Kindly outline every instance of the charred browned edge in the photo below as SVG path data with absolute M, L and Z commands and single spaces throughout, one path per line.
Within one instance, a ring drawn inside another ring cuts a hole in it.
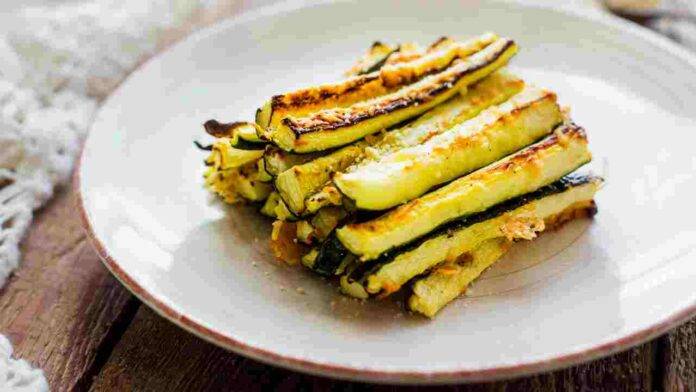
M 368 74 L 354 77 L 350 85 L 339 91 L 331 90 L 319 89 L 319 94 L 314 94 L 312 89 L 305 89 L 295 93 L 283 95 L 276 95 L 271 98 L 271 111 L 287 108 L 300 107 L 320 102 L 338 96 L 351 93 L 357 90 L 363 86 L 379 78 L 379 74 Z
M 470 177 L 474 179 L 495 171 L 505 171 L 516 165 L 520 164 L 528 160 L 539 152 L 555 145 L 559 142 L 559 132 L 571 139 L 587 140 L 585 129 L 573 123 L 567 123 L 560 126 L 549 136 L 544 139 L 540 142 L 528 147 L 525 149 L 514 155 L 509 159 L 491 168 L 484 173 L 476 174 Z
M 598 212 L 598 208 L 594 200 L 590 200 L 588 201 L 582 201 L 574 204 L 568 207 L 559 213 L 551 216 L 545 219 L 545 228 L 544 232 L 560 229 L 565 224 L 573 220 L 585 218 L 593 218 Z
M 511 47 L 516 43 L 510 39 L 506 44 L 499 49 L 489 60 L 472 65 L 453 75 L 415 96 L 409 97 L 401 97 L 388 102 L 383 105 L 372 110 L 368 113 L 363 112 L 359 113 L 347 113 L 340 119 L 337 114 L 335 119 L 323 120 L 316 116 L 321 116 L 321 113 L 314 115 L 310 119 L 319 124 L 307 126 L 301 124 L 302 119 L 283 118 L 282 123 L 290 129 L 298 137 L 303 134 L 321 131 L 329 131 L 355 125 L 360 122 L 396 111 L 411 106 L 422 104 L 431 100 L 441 93 L 451 88 L 461 79 L 467 75 L 477 71 L 482 68 L 497 60 Z M 455 62 L 460 61 L 458 58 L 452 61 Z
M 469 179 L 474 180 L 480 177 L 489 175 L 494 172 L 507 171 L 512 167 L 523 163 L 535 156 L 539 152 L 549 148 L 557 144 L 559 140 L 558 132 L 569 138 L 586 140 L 585 130 L 581 127 L 573 123 L 567 123 L 558 127 L 555 132 L 538 143 L 528 147 L 512 156 L 508 159 L 493 166 L 484 171 L 476 172 L 470 175 Z M 382 223 L 381 220 L 388 216 L 395 219 L 400 219 L 410 214 L 416 207 L 422 203 L 421 199 L 415 199 L 382 215 L 378 218 L 370 221 L 348 224 L 347 226 L 353 229 L 362 229 L 370 231 L 377 231 Z
M 544 219 L 545 228 L 538 235 L 561 229 L 566 224 L 574 220 L 588 218 L 592 218 L 597 214 L 598 210 L 597 205 L 593 199 L 588 201 L 583 201 L 575 203 L 567 207 L 559 213 L 550 216 Z M 443 264 L 439 263 L 411 279 L 405 284 L 396 290 L 404 288 L 412 289 L 414 284 L 421 278 L 428 276 L 432 272 Z M 370 297 L 378 297 L 392 294 L 392 292 L 383 288 L 378 293 L 370 294 Z M 466 258 L 472 256 L 473 250 L 458 255 L 457 258 Z
M 492 123 L 486 125 L 486 128 L 491 128 L 500 124 L 504 124 L 514 117 L 518 116 L 520 112 L 541 104 L 548 99 L 556 100 L 556 93 L 549 91 L 545 91 L 542 96 L 532 101 L 524 103 L 525 104 L 516 107 L 507 113 L 497 119 Z M 454 147 L 464 147 L 468 145 L 468 140 L 477 136 L 476 134 L 463 137 L 457 137 L 454 142 Z M 433 148 L 433 153 L 446 153 L 449 147 L 437 146 Z M 438 134 L 433 132 L 433 135 L 428 135 L 426 141 Z
M 233 137 L 233 130 L 238 127 L 244 125 L 251 123 L 245 122 L 240 122 L 222 123 L 214 119 L 212 119 L 207 121 L 203 124 L 205 131 L 212 136 L 217 138 L 224 137 Z
M 437 47 L 442 43 L 450 39 L 450 37 L 446 36 L 441 36 L 438 38 L 428 46 L 427 50 L 432 50 L 432 49 Z

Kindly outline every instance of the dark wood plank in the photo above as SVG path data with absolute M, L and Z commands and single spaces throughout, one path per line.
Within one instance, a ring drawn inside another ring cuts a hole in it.
M 92 391 L 129 390 L 166 391 L 209 390 L 284 390 L 367 389 L 379 391 L 393 390 L 393 387 L 334 381 L 326 378 L 305 375 L 269 366 L 229 353 L 190 334 L 161 318 L 143 305 L 93 384 Z M 651 391 L 653 383 L 652 374 L 654 354 L 654 343 L 649 343 L 628 351 L 593 363 L 551 373 L 505 382 L 434 388 L 435 390 L 489 391 Z
M 23 244 L 24 257 L 21 268 L 11 277 L 9 283 L 0 293 L 0 333 L 6 334 L 13 343 L 16 355 L 44 369 L 52 390 L 68 390 L 82 383 L 96 371 L 94 365 L 99 356 L 107 357 L 119 332 L 117 327 L 129 321 L 137 309 L 138 303 L 105 269 L 85 237 L 75 207 L 74 193 L 68 188 L 58 193 L 57 197 L 38 215 Z
M 696 319 L 694 319 L 671 332 L 661 339 L 660 343 L 663 347 L 662 354 L 663 377 L 663 387 L 665 391 L 696 391 Z

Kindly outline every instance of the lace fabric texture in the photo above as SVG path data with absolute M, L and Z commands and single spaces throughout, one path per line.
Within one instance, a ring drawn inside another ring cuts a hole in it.
M 88 130 L 100 100 L 142 60 L 154 52 L 161 31 L 183 23 L 193 11 L 204 4 L 196 0 L 99 0 L 66 3 L 58 6 L 25 8 L 16 15 L 17 26 L 6 36 L 0 36 L 0 288 L 19 263 L 21 257 L 19 245 L 32 220 L 33 213 L 51 198 L 55 189 L 68 181 L 82 141 Z M 8 339 L 0 334 L 0 391 L 17 391 L 49 390 L 42 372 L 34 369 L 25 361 L 12 359 L 12 349 Z

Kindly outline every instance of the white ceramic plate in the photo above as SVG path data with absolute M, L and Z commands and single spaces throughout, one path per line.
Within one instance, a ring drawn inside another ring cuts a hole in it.
M 696 71 L 694 59 L 662 38 L 615 20 L 500 2 L 439 2 L 401 1 L 303 6 L 292 5 L 260 10 L 201 32 L 143 66 L 104 104 L 85 146 L 78 175 L 85 224 L 107 266 L 134 293 L 167 318 L 206 339 L 234 351 L 273 364 L 324 375 L 387 382 L 445 382 L 499 378 L 558 368 L 621 350 L 655 336 L 691 316 L 696 308 L 696 222 L 694 215 L 696 156 Z M 269 222 L 250 209 L 225 207 L 211 201 L 201 182 L 203 154 L 193 147 L 192 140 L 205 138 L 200 124 L 208 118 L 251 119 L 257 106 L 272 94 L 310 83 L 335 79 L 372 40 L 428 42 L 441 35 L 467 36 L 490 30 L 515 38 L 522 47 L 513 68 L 526 78 L 557 91 L 563 103 L 572 107 L 575 120 L 587 128 L 595 158 L 593 168 L 609 180 L 597 199 L 600 211 L 595 220 L 575 222 L 534 242 L 515 245 L 514 250 L 475 284 L 467 297 L 453 302 L 433 321 L 403 313 L 394 301 L 362 303 L 340 297 L 335 286 L 302 270 L 277 265 L 267 248 Z

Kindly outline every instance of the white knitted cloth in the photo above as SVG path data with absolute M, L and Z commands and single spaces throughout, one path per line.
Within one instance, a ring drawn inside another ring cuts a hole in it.
M 55 187 L 68 181 L 81 141 L 90 125 L 100 94 L 119 81 L 144 57 L 154 51 L 159 31 L 183 21 L 199 4 L 198 0 L 94 0 L 68 3 L 59 6 L 22 9 L 13 19 L 17 25 L 6 37 L 0 36 L 0 288 L 20 261 L 19 244 L 32 219 L 33 211 L 42 206 L 52 195 Z M 25 361 L 12 359 L 12 349 L 9 340 L 0 334 L 0 391 L 24 391 L 47 390 L 48 386 L 42 372 L 31 368 Z

